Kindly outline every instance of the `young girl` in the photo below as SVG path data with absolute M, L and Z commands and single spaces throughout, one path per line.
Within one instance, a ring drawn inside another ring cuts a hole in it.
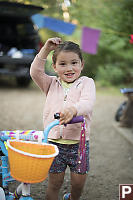
M 49 142 L 57 145 L 59 149 L 59 154 L 54 160 L 49 172 L 49 177 L 48 186 L 46 194 L 46 200 L 58 200 L 59 191 L 64 180 L 65 171 L 68 165 L 71 172 L 71 192 L 64 195 L 63 200 L 79 200 L 85 183 L 87 173 L 89 170 L 89 141 L 90 123 L 92 112 L 93 105 L 95 100 L 95 85 L 93 79 L 89 78 L 85 76 L 80 77 L 81 72 L 84 66 L 81 51 L 78 45 L 70 41 L 62 42 L 61 39 L 56 37 L 48 39 L 32 63 L 30 72 L 32 78 L 46 95 L 46 98 L 44 112 L 44 128 L 51 122 L 54 120 L 54 113 L 60 113 L 60 125 L 52 129 L 49 134 Z M 62 125 L 70 121 L 75 115 L 84 115 L 86 122 L 86 157 L 87 163 L 86 170 L 81 172 L 78 171 L 76 165 L 77 167 L 78 150 L 80 137 L 81 128 L 81 124 L 69 124 L 66 126 Z M 58 76 L 59 77 L 49 76 L 44 72 L 44 68 L 46 61 L 47 57 L 52 50 L 54 50 L 53 57 L 53 67 Z

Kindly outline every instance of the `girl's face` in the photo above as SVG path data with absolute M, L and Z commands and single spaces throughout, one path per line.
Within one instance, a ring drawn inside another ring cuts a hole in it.
M 75 52 L 61 51 L 58 55 L 57 57 L 56 64 L 53 64 L 54 69 L 56 73 L 57 73 L 61 80 L 67 82 L 67 83 L 71 83 L 75 81 L 80 75 L 84 65 L 83 61 L 82 63 L 81 61 L 78 55 L 79 54 L 73 53 Z

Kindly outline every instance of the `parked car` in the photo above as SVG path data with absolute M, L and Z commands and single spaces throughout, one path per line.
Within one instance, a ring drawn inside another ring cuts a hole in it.
M 31 19 L 31 15 L 38 13 L 44 9 L 41 7 L 36 6 L 32 5 L 28 5 L 17 3 L 2 1 L 0 3 L 0 75 L 9 76 L 14 76 L 16 79 L 18 85 L 21 86 L 28 86 L 30 82 L 30 78 L 29 71 L 30 65 L 34 57 L 38 51 L 39 50 L 41 41 L 38 32 L 37 27 L 33 23 Z

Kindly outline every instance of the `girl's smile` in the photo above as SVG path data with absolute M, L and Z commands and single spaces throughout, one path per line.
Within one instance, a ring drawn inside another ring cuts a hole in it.
M 75 52 L 65 51 L 61 51 L 57 57 L 57 59 L 56 64 L 53 64 L 54 69 L 56 73 L 57 73 L 61 80 L 65 81 L 66 82 L 70 83 L 74 81 L 78 78 L 79 78 L 80 75 L 84 65 L 83 62 L 82 63 L 78 55 L 79 54 L 73 53 Z

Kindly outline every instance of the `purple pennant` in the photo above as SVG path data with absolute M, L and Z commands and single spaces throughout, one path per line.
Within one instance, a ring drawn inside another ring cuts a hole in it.
M 96 54 L 97 52 L 97 48 L 100 35 L 101 31 L 97 29 L 87 28 L 89 27 L 83 27 L 82 30 L 82 34 L 81 47 L 84 52 L 91 54 Z

